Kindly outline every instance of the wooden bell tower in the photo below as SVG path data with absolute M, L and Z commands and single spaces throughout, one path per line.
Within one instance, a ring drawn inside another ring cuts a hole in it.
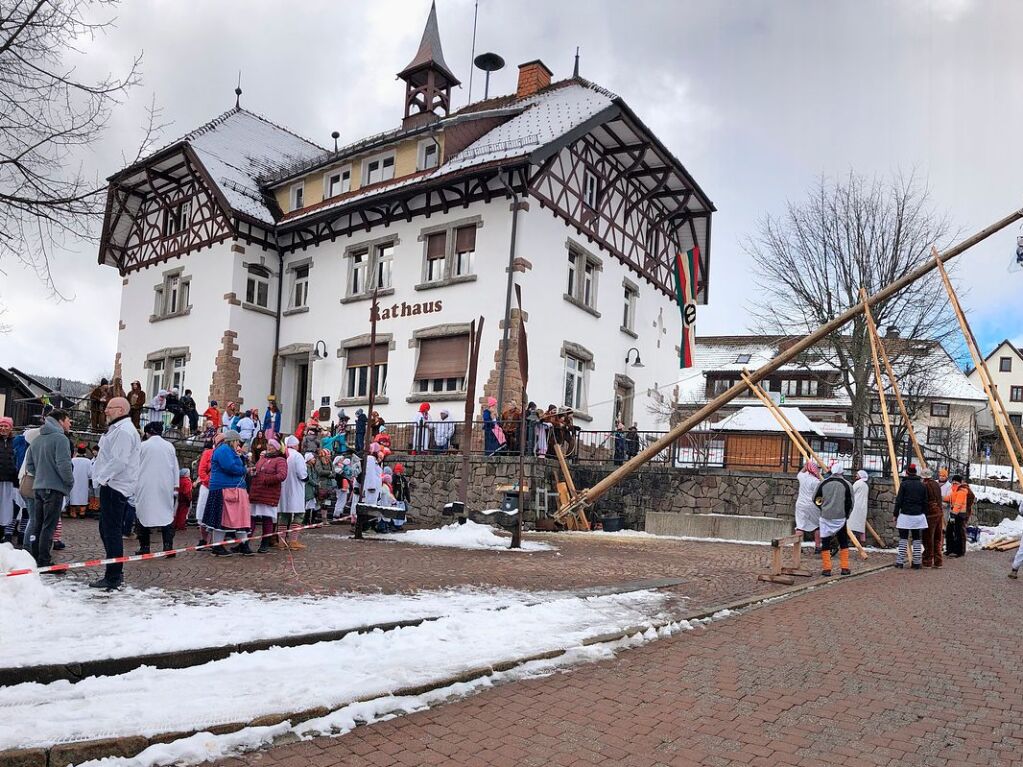
M 435 1 L 431 7 L 419 48 L 415 57 L 397 76 L 406 82 L 405 107 L 402 128 L 409 128 L 438 120 L 450 112 L 451 88 L 460 84 L 459 80 L 454 76 L 444 61 L 437 21 Z

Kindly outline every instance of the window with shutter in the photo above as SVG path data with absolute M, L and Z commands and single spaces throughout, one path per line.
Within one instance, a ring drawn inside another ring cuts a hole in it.
M 439 232 L 427 236 L 426 273 L 426 282 L 434 282 L 443 279 L 447 239 L 446 232 Z
M 421 339 L 419 346 L 419 355 L 414 378 L 415 390 L 419 392 L 453 392 L 464 391 L 469 347 L 469 334 Z
M 474 265 L 474 254 L 476 247 L 476 226 L 472 225 L 455 229 L 455 267 L 454 272 L 457 277 L 473 273 Z

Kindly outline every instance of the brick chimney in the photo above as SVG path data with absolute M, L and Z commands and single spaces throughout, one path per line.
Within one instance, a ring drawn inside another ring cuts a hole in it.
M 550 85 L 552 76 L 551 70 L 539 60 L 533 60 L 519 65 L 519 73 L 516 97 L 521 99 L 532 95 L 541 89 Z

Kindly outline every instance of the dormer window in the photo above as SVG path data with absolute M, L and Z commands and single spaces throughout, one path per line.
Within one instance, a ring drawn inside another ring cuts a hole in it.
M 325 179 L 325 198 L 331 198 L 349 192 L 351 188 L 351 166 L 327 172 Z
M 421 171 L 436 168 L 439 163 L 439 146 L 436 140 L 432 138 L 428 138 L 419 143 L 418 169 Z
M 747 353 L 743 353 L 737 355 L 735 362 L 737 364 L 749 364 L 751 357 L 751 355 Z
M 378 157 L 367 160 L 365 164 L 365 185 L 369 185 L 392 179 L 394 178 L 394 172 L 395 158 L 393 154 Z
M 290 192 L 291 210 L 293 211 L 301 209 L 304 205 L 304 183 L 301 182 L 292 186 Z

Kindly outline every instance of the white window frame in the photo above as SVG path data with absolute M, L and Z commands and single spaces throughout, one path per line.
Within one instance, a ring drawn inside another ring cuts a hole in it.
M 188 227 L 191 216 L 191 199 L 188 199 L 173 207 L 169 210 L 165 210 L 164 227 L 164 236 L 171 237 L 179 235 Z
M 251 270 L 248 270 L 247 274 L 245 302 L 251 305 L 263 308 L 269 308 L 270 285 L 270 277 Z M 263 303 L 259 301 L 260 288 L 264 288 L 265 294 Z M 249 298 L 249 293 L 251 287 L 252 299 Z
M 289 190 L 289 202 L 291 211 L 299 210 L 304 207 L 304 181 L 300 181 L 292 185 Z
M 370 365 L 346 366 L 345 395 L 346 399 L 364 399 L 368 397 L 369 387 L 369 377 Z M 379 397 L 386 396 L 386 390 L 388 363 L 375 363 L 377 391 L 374 396 Z
M 424 283 L 434 283 L 443 281 L 447 275 L 447 267 L 450 236 L 454 233 L 450 230 L 441 230 L 429 234 L 424 237 L 425 244 L 423 278 Z M 444 256 L 429 258 L 429 242 L 431 237 L 444 236 Z
M 187 356 L 172 356 L 169 377 L 171 385 L 167 387 L 168 391 L 175 388 L 183 392 L 185 380 L 185 370 L 187 363 Z
M 568 270 L 566 294 L 575 298 L 578 291 L 578 286 L 580 282 L 579 276 L 579 271 L 580 263 L 583 259 L 582 254 L 570 248 L 568 259 L 569 266 Z
M 564 298 L 598 317 L 601 316 L 597 310 L 599 290 L 599 274 L 604 268 L 599 258 L 585 250 L 570 239 L 567 244 L 568 256 L 568 272 L 567 287 Z
M 328 199 L 351 191 L 351 174 L 352 168 L 350 164 L 331 169 L 324 174 L 324 199 Z M 337 188 L 335 191 L 333 181 L 334 177 L 338 179 L 337 184 Z
M 191 308 L 190 299 L 190 286 L 192 275 L 184 273 L 184 269 L 180 267 L 164 273 L 162 281 L 154 287 L 155 297 L 153 314 L 151 321 L 181 316 L 188 314 Z
M 583 179 L 583 194 L 584 202 L 591 210 L 595 210 L 599 207 L 600 191 L 600 180 L 596 173 L 588 168 L 584 170 Z
M 393 288 L 393 274 L 395 242 L 377 244 L 373 250 L 373 267 L 372 271 L 374 284 L 372 289 L 385 290 Z M 385 256 L 383 252 L 390 248 L 390 253 Z
M 302 264 L 294 266 L 291 270 L 292 272 L 292 282 L 290 294 L 290 302 L 289 309 L 295 309 L 304 308 L 309 306 L 308 300 L 309 278 L 311 268 L 311 264 Z M 305 274 L 300 274 L 303 270 Z
M 396 156 L 394 150 L 367 158 L 363 162 L 362 170 L 363 186 L 374 184 L 393 179 L 395 175 L 395 168 Z M 374 172 L 378 172 L 378 177 L 373 177 Z M 375 164 L 376 168 L 372 168 Z
M 627 284 L 623 286 L 624 291 L 623 300 L 623 323 L 622 328 L 631 332 L 635 332 L 636 311 L 638 300 L 638 291 L 630 285 Z
M 587 412 L 587 379 L 588 361 L 568 352 L 565 357 L 562 391 L 562 402 L 564 406 L 580 412 Z M 573 399 L 569 402 L 568 389 L 570 377 L 573 383 Z
M 166 365 L 166 361 L 162 359 L 154 360 L 149 363 L 149 398 L 151 399 L 157 396 L 160 389 L 165 389 Z
M 371 248 L 352 251 L 350 255 L 348 290 L 348 296 L 366 295 L 369 291 L 368 285 L 371 254 Z
M 417 169 L 420 171 L 433 169 L 439 166 L 440 162 L 440 146 L 438 141 L 432 137 L 429 137 L 420 141 L 417 148 Z M 432 155 L 433 160 L 432 164 L 427 164 L 428 157 L 428 153 Z
M 452 248 L 454 249 L 452 268 L 452 275 L 456 277 L 462 277 L 475 274 L 475 246 L 472 250 L 460 251 L 457 248 L 457 231 L 465 227 L 459 226 L 451 229 L 451 236 L 453 240 Z M 473 223 L 469 226 L 475 226 Z

